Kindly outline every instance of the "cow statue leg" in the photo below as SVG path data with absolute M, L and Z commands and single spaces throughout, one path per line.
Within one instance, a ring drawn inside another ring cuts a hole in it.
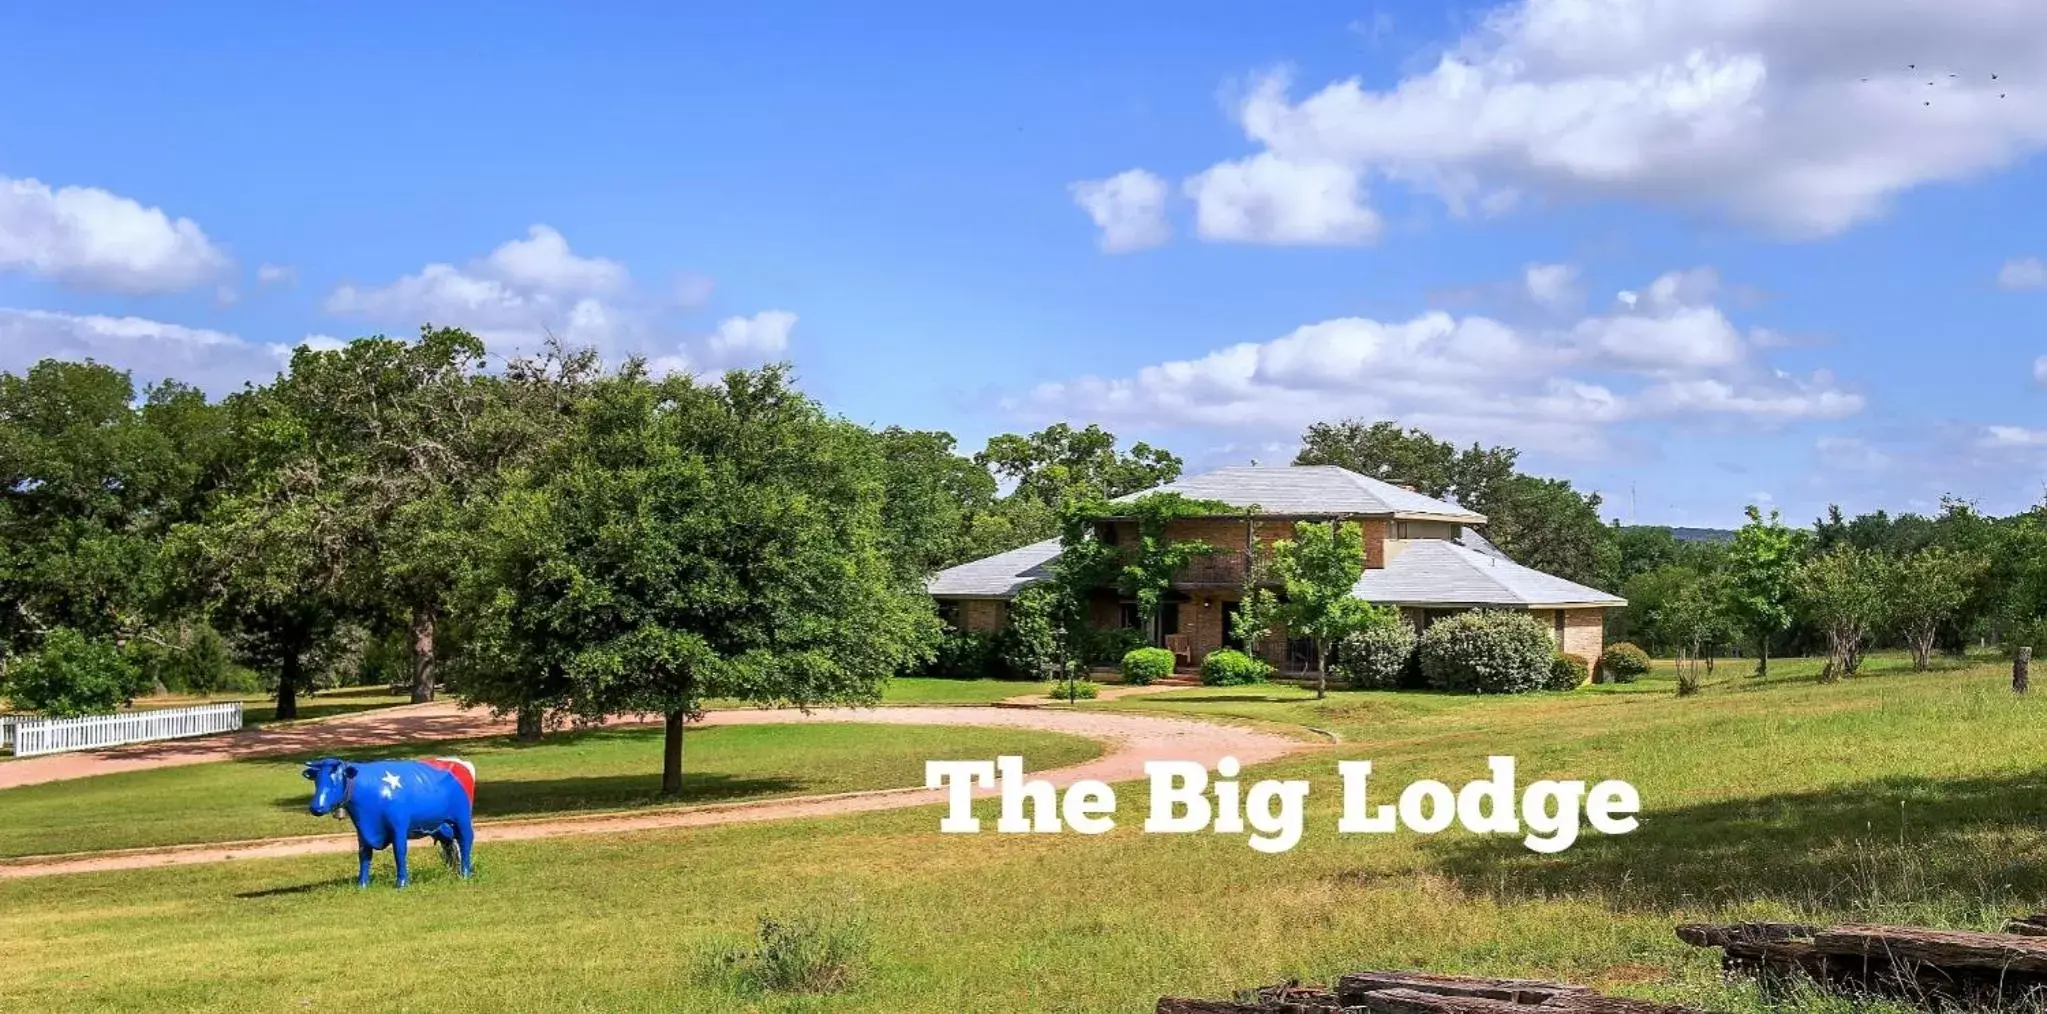
M 359 839 L 358 849 L 359 855 L 359 871 L 356 883 L 358 887 L 368 887 L 371 881 L 371 868 L 374 851 L 368 844 Z
M 403 888 L 409 885 L 408 847 L 409 843 L 407 835 L 401 832 L 393 835 L 392 846 L 396 867 L 396 887 Z
M 474 837 L 473 820 L 466 816 L 454 822 L 457 843 L 459 847 L 460 865 L 460 875 L 465 878 L 471 877 L 473 871 L 472 862 L 472 853 Z

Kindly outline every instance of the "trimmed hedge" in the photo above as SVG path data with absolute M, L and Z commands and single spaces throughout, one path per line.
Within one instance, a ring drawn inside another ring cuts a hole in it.
M 1629 642 L 1618 642 L 1607 647 L 1601 662 L 1601 668 L 1608 682 L 1617 683 L 1633 683 L 1650 669 L 1650 659 L 1647 653 L 1637 646 Z
M 1215 686 L 1228 686 L 1261 683 L 1266 682 L 1274 670 L 1268 663 L 1237 650 L 1225 648 L 1212 652 L 1205 656 L 1201 666 L 1201 680 L 1204 685 Z
M 1528 613 L 1519 611 L 1487 610 L 1461 613 L 1432 623 L 1418 641 L 1420 666 L 1429 686 L 1440 690 L 1498 694 L 1527 692 L 1544 688 L 1548 684 L 1555 647 L 1548 631 Z
M 1066 700 L 1070 698 L 1078 700 L 1088 700 L 1097 699 L 1099 692 L 1099 685 L 1085 679 L 1057 680 L 1051 682 L 1047 697 L 1054 700 Z
M 1165 648 L 1146 647 L 1133 650 L 1124 655 L 1121 664 L 1121 672 L 1125 682 L 1137 685 L 1145 685 L 1170 675 L 1174 670 L 1175 658 L 1173 652 Z
M 1330 672 L 1355 689 L 1392 689 L 1419 685 L 1417 662 L 1417 636 L 1407 623 L 1397 621 L 1368 627 L 1348 636 L 1339 643 L 1330 664 Z
M 1565 652 L 1558 652 L 1553 656 L 1549 683 L 1546 689 L 1554 691 L 1568 691 L 1576 689 L 1588 680 L 1590 672 L 1589 663 L 1583 656 Z

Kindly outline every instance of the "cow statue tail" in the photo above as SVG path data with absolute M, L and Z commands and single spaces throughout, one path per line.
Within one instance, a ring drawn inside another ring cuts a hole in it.
M 425 763 L 448 772 L 454 776 L 473 805 L 475 794 L 475 770 L 473 764 L 460 758 L 436 757 L 426 759 Z

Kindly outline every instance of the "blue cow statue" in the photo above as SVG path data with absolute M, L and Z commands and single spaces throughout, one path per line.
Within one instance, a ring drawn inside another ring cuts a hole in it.
M 459 873 L 466 878 L 472 874 L 474 768 L 468 762 L 453 758 L 349 763 L 333 757 L 308 762 L 303 775 L 315 784 L 309 810 L 315 816 L 350 817 L 357 833 L 360 863 L 357 886 L 369 885 L 372 853 L 387 846 L 393 849 L 399 888 L 409 883 L 408 842 L 413 837 L 432 837 L 451 866 L 459 860 Z

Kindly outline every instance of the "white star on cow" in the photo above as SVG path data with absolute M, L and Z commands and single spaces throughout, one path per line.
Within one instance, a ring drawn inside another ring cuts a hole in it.
M 394 772 L 387 772 L 382 779 L 385 787 L 381 791 L 381 795 L 385 798 L 390 798 L 395 790 L 401 786 L 401 778 Z

